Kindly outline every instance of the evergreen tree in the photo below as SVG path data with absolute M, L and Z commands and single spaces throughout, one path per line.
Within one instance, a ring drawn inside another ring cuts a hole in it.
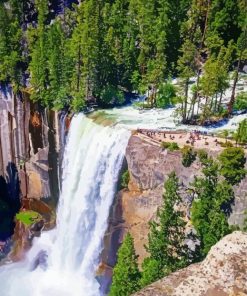
M 47 0 L 10 0 L 0 2 L 0 83 L 11 83 L 16 92 L 28 82 L 32 99 L 52 108 L 60 109 L 69 105 L 75 111 L 81 111 L 90 100 L 105 107 L 124 103 L 123 92 L 136 90 L 141 93 L 147 93 L 150 106 L 160 106 L 158 95 L 171 74 L 178 74 L 182 90 L 179 99 L 181 103 L 180 110 L 183 122 L 198 120 L 200 111 L 202 107 L 202 123 L 213 114 L 222 112 L 222 96 L 227 86 L 230 67 L 233 61 L 236 63 L 231 100 L 228 105 L 228 113 L 231 114 L 235 103 L 236 86 L 242 61 L 246 59 L 246 0 L 240 0 L 115 0 L 85 0 L 73 5 L 62 1 L 60 6 Z M 192 90 L 192 97 L 189 93 L 190 78 L 196 75 L 196 83 Z M 30 77 L 26 77 L 28 68 Z
M 233 185 L 237 184 L 244 178 L 246 174 L 245 165 L 246 161 L 245 154 L 243 149 L 239 147 L 229 147 L 224 150 L 219 156 L 220 165 L 220 169 L 221 173 L 229 183 Z
M 245 119 L 241 122 L 240 122 L 237 130 L 235 136 L 237 144 L 238 143 L 242 144 L 246 144 L 247 142 L 247 119 Z
M 45 106 L 51 106 L 52 100 L 47 91 L 48 85 L 48 75 L 47 54 L 47 50 L 48 46 L 47 41 L 47 26 L 46 26 L 48 11 L 48 0 L 36 0 L 35 3 L 38 14 L 38 19 L 37 28 L 30 29 L 29 38 L 29 44 L 31 61 L 29 65 L 29 69 L 31 77 L 31 82 L 33 89 L 31 98 L 36 101 L 40 100 Z
M 0 82 L 11 82 L 16 93 L 22 83 L 22 72 L 23 62 L 22 51 L 23 49 L 21 41 L 22 41 L 21 20 L 22 16 L 19 12 L 21 2 L 18 3 L 12 0 L 9 4 L 2 2 L 0 4 Z
M 189 249 L 185 244 L 186 235 L 185 234 L 185 227 L 186 223 L 183 218 L 183 213 L 178 208 L 181 199 L 179 192 L 178 178 L 176 176 L 175 171 L 169 175 L 168 179 L 165 183 L 165 192 L 163 196 L 163 205 L 158 209 L 156 220 L 150 223 L 150 232 L 148 236 L 148 244 L 146 248 L 150 255 L 143 263 L 143 270 L 141 284 L 144 286 L 180 268 L 184 267 L 188 264 L 190 255 Z
M 204 155 L 201 158 L 203 168 L 202 171 L 204 175 L 203 177 L 196 177 L 193 186 L 193 190 L 196 194 L 196 198 L 193 202 L 191 212 L 191 221 L 196 230 L 201 242 L 200 248 L 202 257 L 206 256 L 211 247 L 224 236 L 230 232 L 230 229 L 227 220 L 230 213 L 230 204 L 234 197 L 232 186 L 225 181 L 219 181 L 219 168 L 217 163 L 213 159 Z
M 65 106 L 68 105 L 68 101 L 70 96 L 70 85 L 69 83 L 73 65 L 70 57 L 67 53 L 67 46 L 64 32 L 60 21 L 56 20 L 50 27 L 47 35 L 48 37 L 48 58 L 47 56 L 49 87 L 49 96 L 52 100 L 52 105 L 57 109 L 61 109 Z
M 127 296 L 139 290 L 140 286 L 139 283 L 140 277 L 140 273 L 138 269 L 137 260 L 138 256 L 135 254 L 134 243 L 132 236 L 128 232 L 118 252 L 118 256 L 117 263 L 114 268 L 113 272 L 112 285 L 110 289 L 109 296 Z

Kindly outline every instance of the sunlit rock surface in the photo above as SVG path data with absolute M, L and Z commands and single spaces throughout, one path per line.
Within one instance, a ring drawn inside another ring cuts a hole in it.
M 130 174 L 130 178 L 129 189 L 119 192 L 110 221 L 111 226 L 109 235 L 113 236 L 112 241 L 116 243 L 117 238 L 120 241 L 126 231 L 130 231 L 134 238 L 136 251 L 139 256 L 139 262 L 141 263 L 146 254 L 144 246 L 147 242 L 147 237 L 149 230 L 148 222 L 155 217 L 157 208 L 162 202 L 162 196 L 164 188 L 164 182 L 174 169 L 180 181 L 181 194 L 183 198 L 183 202 L 188 218 L 191 211 L 189 211 L 192 200 L 186 189 L 193 180 L 195 176 L 200 174 L 201 167 L 199 162 L 195 161 L 189 168 L 185 168 L 182 164 L 182 156 L 180 151 L 171 152 L 166 150 L 162 150 L 159 144 L 152 141 L 148 141 L 138 135 L 134 134 L 129 141 L 126 152 L 126 157 Z M 234 188 L 235 194 L 235 201 L 232 207 L 232 212 L 229 218 L 229 224 L 242 224 L 245 217 L 245 210 L 247 206 L 247 176 L 240 184 Z M 209 154 L 216 158 L 217 153 L 209 150 Z
M 135 296 L 217 296 L 242 296 L 247 295 L 247 234 L 237 231 L 225 237 L 214 246 L 211 249 L 206 258 L 202 263 L 194 264 L 186 268 L 171 274 L 163 279 L 154 283 L 141 291 L 135 294 Z

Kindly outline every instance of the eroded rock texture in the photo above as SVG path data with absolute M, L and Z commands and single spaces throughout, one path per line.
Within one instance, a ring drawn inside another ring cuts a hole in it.
M 141 263 L 146 254 L 144 246 L 147 242 L 147 235 L 149 231 L 148 222 L 155 217 L 157 208 L 162 203 L 163 186 L 165 181 L 170 173 L 174 170 L 179 178 L 181 187 L 181 194 L 183 198 L 184 209 L 187 213 L 188 219 L 190 214 L 189 210 L 192 200 L 192 196 L 189 196 L 186 189 L 194 179 L 195 175 L 200 175 L 201 167 L 199 162 L 195 161 L 189 168 L 185 168 L 182 164 L 182 157 L 181 152 L 177 151 L 172 152 L 160 149 L 160 144 L 144 138 L 139 135 L 132 135 L 128 144 L 126 153 L 126 157 L 130 174 L 129 190 L 124 190 L 119 193 L 110 218 L 111 226 L 109 235 L 113 236 L 112 242 L 116 242 L 116 238 L 121 239 L 128 229 L 134 237 L 136 250 Z M 235 203 L 232 207 L 232 213 L 229 219 L 230 224 L 242 224 L 245 216 L 244 213 L 247 207 L 247 176 L 239 186 L 235 187 Z M 218 155 L 215 152 L 209 151 L 209 154 L 215 157 Z
M 6 243 L 13 234 L 14 240 L 18 247 L 16 249 L 18 254 L 25 250 L 28 243 L 27 229 L 18 222 L 14 231 L 16 213 L 22 208 L 24 210 L 33 210 L 38 212 L 43 215 L 43 211 L 45 206 L 44 202 L 49 204 L 49 214 L 46 218 L 44 214 L 45 228 L 50 228 L 54 223 L 52 207 L 54 208 L 58 200 L 59 176 L 59 156 L 61 164 L 61 154 L 65 143 L 64 138 L 68 128 L 65 126 L 66 118 L 66 114 L 59 114 L 53 111 L 49 111 L 36 103 L 32 103 L 29 99 L 29 94 L 24 92 L 16 94 L 13 93 L 10 87 L 5 87 L 1 86 L 0 89 L 0 241 L 4 247 L 0 247 L 0 257 Z
M 48 111 L 36 104 L 31 103 L 26 93 L 13 94 L 11 88 L 5 87 L 0 89 L 0 174 L 7 179 L 9 174 L 7 169 L 10 163 L 18 169 L 21 193 L 23 197 L 40 199 L 50 197 L 57 194 L 57 161 L 59 145 L 60 141 L 58 132 L 58 115 L 53 111 Z
M 205 260 L 200 263 L 191 265 L 186 268 L 176 272 L 161 280 L 156 282 L 134 295 L 137 296 L 217 296 L 242 296 L 247 295 L 247 234 L 238 231 L 226 236 L 214 246 L 212 247 Z

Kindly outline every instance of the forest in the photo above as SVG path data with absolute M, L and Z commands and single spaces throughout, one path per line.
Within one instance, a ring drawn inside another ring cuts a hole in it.
M 66 0 L 54 5 L 56 1 L 40 0 L 11 0 L 0 2 L 0 84 L 11 84 L 15 93 L 29 92 L 32 100 L 41 102 L 43 106 L 59 110 L 65 108 L 76 112 L 84 110 L 87 105 L 94 104 L 104 108 L 125 104 L 127 94 L 147 94 L 147 106 L 165 108 L 178 103 L 177 111 L 183 123 L 198 123 L 203 124 L 213 116 L 220 118 L 228 116 L 236 109 L 246 109 L 246 93 L 236 96 L 235 92 L 240 70 L 247 58 L 247 9 L 246 0 L 87 0 L 68 4 Z M 222 96 L 228 87 L 230 78 L 233 80 L 232 94 L 227 106 L 222 106 Z M 178 78 L 179 86 L 175 88 L 171 83 L 171 78 Z M 195 77 L 195 82 L 190 93 L 191 77 Z

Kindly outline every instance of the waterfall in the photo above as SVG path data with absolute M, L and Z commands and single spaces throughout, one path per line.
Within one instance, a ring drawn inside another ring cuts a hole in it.
M 119 172 L 121 167 L 130 133 L 125 129 L 117 127 L 104 127 L 96 124 L 91 120 L 82 115 L 76 115 L 72 121 L 64 154 L 62 188 L 57 211 L 57 225 L 54 230 L 43 233 L 40 238 L 34 240 L 33 246 L 27 255 L 25 261 L 0 267 L 0 282 L 1 296 L 100 296 L 100 287 L 95 275 L 99 261 L 99 256 L 103 246 L 103 239 L 107 226 L 109 212 L 115 193 Z

